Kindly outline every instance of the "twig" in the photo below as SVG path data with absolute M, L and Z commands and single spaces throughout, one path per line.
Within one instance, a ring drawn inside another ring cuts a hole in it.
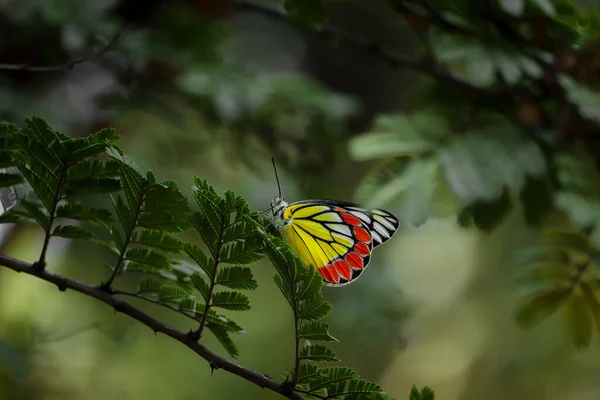
M 296 393 L 290 393 L 285 384 L 280 383 L 263 374 L 249 369 L 221 357 L 198 342 L 189 339 L 187 334 L 168 325 L 152 317 L 126 302 L 117 298 L 113 294 L 94 286 L 56 274 L 47 270 L 35 270 L 31 264 L 0 254 L 0 265 L 16 271 L 24 273 L 54 284 L 62 291 L 70 289 L 96 299 L 114 308 L 116 312 L 120 312 L 140 322 L 153 330 L 164 334 L 183 344 L 210 363 L 213 367 L 224 370 L 247 380 L 259 386 L 280 394 L 288 399 L 297 400 L 302 400 L 301 396 Z
M 107 43 L 100 51 L 90 57 L 82 58 L 60 64 L 41 66 L 32 66 L 27 63 L 16 64 L 6 63 L 0 63 L 0 70 L 8 70 L 30 72 L 56 72 L 74 69 L 77 66 L 88 61 L 102 57 L 105 54 L 117 43 L 122 36 L 130 27 L 130 25 L 126 25 L 123 29 L 119 30 Z

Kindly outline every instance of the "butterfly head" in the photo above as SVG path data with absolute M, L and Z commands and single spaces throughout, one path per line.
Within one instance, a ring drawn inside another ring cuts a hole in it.
M 284 229 L 288 226 L 291 221 L 291 218 L 284 218 L 284 213 L 287 207 L 288 207 L 288 203 L 284 199 L 278 195 L 274 197 L 273 201 L 271 203 L 271 219 L 274 226 L 278 229 Z

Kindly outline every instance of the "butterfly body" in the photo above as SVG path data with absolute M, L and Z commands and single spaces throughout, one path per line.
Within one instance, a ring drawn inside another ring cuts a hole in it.
M 285 239 L 304 263 L 313 266 L 321 275 L 326 286 L 342 286 L 352 282 L 358 278 L 370 262 L 372 250 L 390 239 L 398 229 L 399 221 L 387 211 L 378 209 L 367 210 L 354 203 L 331 200 L 306 200 L 288 203 L 280 196 L 276 196 L 271 204 L 271 220 L 274 226 L 281 231 Z

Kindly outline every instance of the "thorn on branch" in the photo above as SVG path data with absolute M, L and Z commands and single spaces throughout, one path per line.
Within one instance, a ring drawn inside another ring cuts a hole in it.
M 188 340 L 192 341 L 193 342 L 197 342 L 200 338 L 201 337 L 200 330 L 191 330 L 191 328 L 187 335 Z
M 114 307 L 115 313 L 119 312 L 123 312 L 124 311 L 124 307 L 122 302 L 120 301 L 116 303 L 115 303 L 113 307 Z
M 219 366 L 216 361 L 212 360 L 209 363 L 211 370 L 211 376 L 213 375 L 214 371 L 215 370 L 219 369 Z
M 65 282 L 63 281 L 64 282 L 57 283 L 56 286 L 57 286 L 59 291 L 64 292 L 67 290 L 67 286 Z

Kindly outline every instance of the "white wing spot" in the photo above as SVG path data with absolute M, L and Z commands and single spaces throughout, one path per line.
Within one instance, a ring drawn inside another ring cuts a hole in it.
M 341 224 L 326 224 L 328 228 L 335 232 L 336 232 L 352 237 L 352 233 L 349 227 L 345 225 Z
M 390 230 L 394 231 L 397 229 L 397 225 L 392 223 L 389 219 L 384 217 L 378 216 L 376 216 L 375 219 Z
M 377 232 L 373 231 L 371 233 L 373 240 L 379 244 L 381 244 L 383 241 L 381 237 Z
M 385 228 L 385 227 L 377 222 L 376 221 L 373 225 L 374 229 L 383 237 L 389 240 L 390 234 Z
M 368 215 L 363 212 L 359 211 L 351 211 L 351 214 L 358 218 L 364 222 L 368 225 L 369 225 L 371 220 Z

